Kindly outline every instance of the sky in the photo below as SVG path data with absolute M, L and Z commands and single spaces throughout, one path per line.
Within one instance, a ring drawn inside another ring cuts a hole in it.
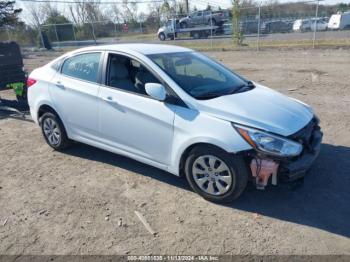
M 195 5 L 197 9 L 204 9 L 207 5 L 208 3 L 214 7 L 220 6 L 223 9 L 228 8 L 232 6 L 231 1 L 232 0 L 189 0 L 189 2 L 192 9 Z M 20 18 L 26 22 L 30 22 L 28 20 L 28 11 L 26 10 L 29 5 L 36 5 L 36 3 L 28 2 L 22 2 L 19 0 L 16 1 L 16 6 L 17 6 L 23 9 L 23 11 Z M 340 3 L 340 2 L 349 4 L 350 0 L 325 0 L 320 2 L 320 4 L 327 5 L 335 4 Z M 148 3 L 147 5 L 143 3 L 138 5 L 138 12 L 149 13 Z M 65 10 L 67 11 L 65 7 L 66 4 L 56 4 L 59 10 Z M 297 0 L 279 0 L 280 3 L 289 2 L 301 2 L 303 1 Z M 262 5 L 263 5 L 269 1 L 267 0 L 262 0 Z M 114 0 L 100 0 L 101 2 L 106 1 L 110 2 Z M 142 0 L 145 1 L 153 1 L 151 0 Z M 119 2 L 122 0 L 115 0 Z M 69 0 L 64 0 L 67 1 L 71 1 Z M 134 1 L 136 0 L 132 0 L 130 1 Z M 171 1 L 173 0 L 169 0 L 167 1 Z M 260 0 L 256 0 L 257 2 Z M 102 6 L 106 6 L 108 5 L 104 5 Z

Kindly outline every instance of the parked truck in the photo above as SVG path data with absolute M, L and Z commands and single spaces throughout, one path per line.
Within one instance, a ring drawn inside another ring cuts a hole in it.
M 197 39 L 202 38 L 206 38 L 211 35 L 215 35 L 218 31 L 219 32 L 221 27 L 217 26 L 207 25 L 200 26 L 187 28 L 181 28 L 179 25 L 179 20 L 177 19 L 169 19 L 165 24 L 165 25 L 160 28 L 159 29 L 157 34 L 159 39 L 162 41 L 164 41 L 168 39 L 172 39 L 172 40 L 177 37 L 181 34 L 189 34 L 190 37 Z
M 180 19 L 179 22 L 180 28 L 185 29 L 183 28 L 188 28 L 200 25 L 220 26 L 222 25 L 229 20 L 229 15 L 228 11 L 220 11 L 204 10 L 202 11 L 196 11 L 192 13 L 186 17 Z

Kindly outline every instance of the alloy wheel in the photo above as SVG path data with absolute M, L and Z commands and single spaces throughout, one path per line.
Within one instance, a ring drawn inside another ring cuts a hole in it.
M 225 194 L 229 191 L 233 184 L 233 177 L 229 168 L 225 162 L 217 157 L 212 155 L 204 155 L 199 157 L 193 162 L 192 169 L 192 175 L 195 182 L 201 190 L 208 194 L 217 196 Z
M 58 145 L 60 143 L 61 139 L 61 132 L 57 123 L 54 119 L 50 118 L 46 118 L 43 122 L 43 129 L 45 136 L 50 144 L 54 146 Z

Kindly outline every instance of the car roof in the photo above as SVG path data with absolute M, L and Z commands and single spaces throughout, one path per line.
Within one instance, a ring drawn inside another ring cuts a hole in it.
M 166 53 L 185 52 L 189 52 L 194 50 L 178 46 L 161 44 L 147 44 L 141 43 L 139 44 L 122 44 L 104 45 L 94 46 L 82 48 L 74 51 L 74 53 L 76 52 L 87 51 L 94 51 L 103 50 L 114 51 L 127 52 L 125 53 L 132 52 L 136 52 L 144 55 L 155 54 Z

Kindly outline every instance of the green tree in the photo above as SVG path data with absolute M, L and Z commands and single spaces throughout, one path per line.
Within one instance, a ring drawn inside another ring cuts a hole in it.
M 17 9 L 14 7 L 15 1 L 0 1 L 0 27 L 6 25 L 13 25 L 18 23 L 18 14 L 23 10 L 21 9 Z
M 242 45 L 243 41 L 243 34 L 240 29 L 240 0 L 233 0 L 232 17 L 232 25 L 233 33 L 232 35 L 234 44 L 238 45 Z
M 337 11 L 343 12 L 348 11 L 350 10 L 350 4 L 343 3 L 339 3 L 337 6 Z
M 53 10 L 46 19 L 44 23 L 45 24 L 61 24 L 70 23 L 70 22 L 65 16 L 61 14 L 56 10 Z

